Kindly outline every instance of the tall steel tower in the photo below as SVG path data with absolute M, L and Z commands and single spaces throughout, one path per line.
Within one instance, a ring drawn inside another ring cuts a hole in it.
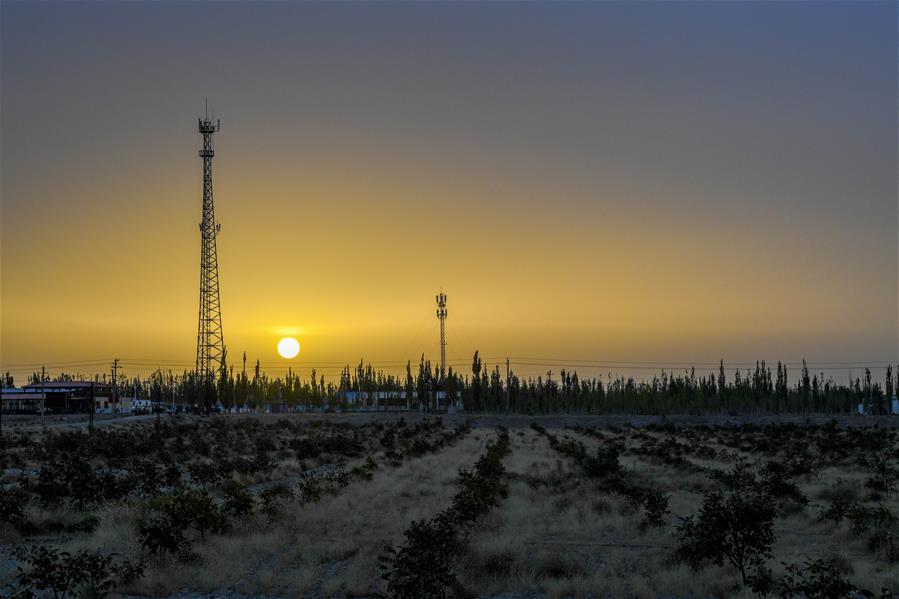
M 221 319 L 216 240 L 221 225 L 215 221 L 212 182 L 213 135 L 220 130 L 220 120 L 211 121 L 207 112 L 203 119 L 199 119 L 199 131 L 203 137 L 203 147 L 199 152 L 203 165 L 203 195 L 202 220 L 199 226 L 201 234 L 200 290 L 199 316 L 197 346 L 196 370 L 201 389 L 203 407 L 208 410 L 211 406 L 212 400 L 211 388 L 220 369 L 224 368 L 225 350 Z
M 445 328 L 445 322 L 447 315 L 446 302 L 448 297 L 441 291 L 436 297 L 437 306 L 438 306 L 436 314 L 440 322 L 440 350 L 441 354 L 440 371 L 440 382 L 443 382 L 446 372 L 446 351 Z

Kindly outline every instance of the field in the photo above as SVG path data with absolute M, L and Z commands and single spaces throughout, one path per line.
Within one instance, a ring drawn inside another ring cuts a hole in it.
M 33 420 L 4 425 L 0 581 L 8 593 L 64 584 L 73 596 L 371 597 L 705 597 L 796 596 L 847 597 L 860 588 L 879 598 L 899 591 L 899 418 L 791 419 L 570 417 L 430 417 L 408 413 L 330 416 L 232 416 L 147 418 L 102 422 L 90 435 L 81 422 L 56 423 L 45 431 Z M 62 575 L 48 582 L 49 571 Z

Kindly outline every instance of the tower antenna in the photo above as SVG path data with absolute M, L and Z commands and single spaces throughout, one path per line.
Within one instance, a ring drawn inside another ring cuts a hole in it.
M 206 112 L 203 119 L 199 121 L 198 128 L 203 138 L 203 146 L 199 153 L 203 166 L 203 186 L 202 219 L 199 225 L 201 237 L 200 284 L 199 316 L 197 344 L 196 371 L 200 388 L 202 408 L 207 412 L 212 408 L 214 383 L 216 374 L 225 368 L 225 351 L 221 318 L 216 241 L 220 226 L 215 220 L 212 181 L 213 135 L 220 130 L 219 121 L 213 122 L 208 118 L 208 100 L 206 100 Z
M 440 293 L 436 296 L 437 308 L 437 316 L 440 322 L 440 352 L 441 356 L 440 369 L 440 382 L 443 383 L 446 372 L 446 351 L 445 328 L 445 322 L 447 315 L 446 303 L 448 297 L 443 293 L 441 288 Z

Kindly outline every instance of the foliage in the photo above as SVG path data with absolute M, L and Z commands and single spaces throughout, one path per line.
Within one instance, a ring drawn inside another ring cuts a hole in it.
M 455 580 L 450 569 L 454 556 L 460 549 L 460 538 L 451 510 L 445 510 L 430 520 L 413 521 L 404 534 L 404 543 L 399 549 L 388 546 L 379 559 L 388 594 L 395 599 L 441 599 L 447 596 L 447 588 L 453 584 Z
M 705 561 L 710 561 L 719 567 L 729 562 L 740 572 L 743 582 L 747 583 L 747 569 L 753 565 L 760 565 L 771 556 L 771 548 L 775 540 L 773 523 L 775 511 L 768 497 L 760 492 L 732 492 L 714 491 L 706 494 L 698 514 L 684 519 L 678 527 L 678 545 L 676 556 L 696 569 Z
M 191 544 L 184 534 L 184 530 L 174 522 L 170 516 L 164 512 L 151 510 L 141 516 L 138 522 L 138 530 L 141 541 L 141 546 L 151 554 L 164 558 L 166 554 L 184 554 L 190 551 Z
M 305 477 L 300 486 L 301 500 L 304 503 L 317 503 L 321 498 L 321 490 L 318 479 L 314 477 Z
M 286 486 L 280 484 L 267 488 L 260 493 L 260 498 L 262 505 L 262 511 L 266 514 L 270 516 L 274 515 L 280 507 L 282 505 L 293 497 L 293 492 Z
M 879 455 L 873 466 L 874 471 L 873 476 L 866 481 L 865 486 L 889 497 L 896 493 L 897 482 L 899 479 L 899 471 L 890 465 L 888 461 L 882 456 Z
M 17 578 L 19 589 L 25 593 L 32 593 L 38 591 L 51 594 L 55 599 L 62 599 L 68 596 L 93 599 L 105 597 L 121 583 L 129 583 L 142 577 L 144 573 L 143 563 L 134 564 L 126 560 L 117 561 L 115 554 L 102 554 L 98 552 L 85 550 L 72 554 L 44 546 L 32 546 L 29 548 L 17 547 L 14 552 L 15 558 L 29 567 L 19 566 Z
M 0 521 L 4 521 L 15 525 L 21 523 L 24 519 L 24 506 L 28 498 L 22 494 L 9 489 L 0 488 Z
M 72 455 L 44 464 L 39 470 L 36 479 L 26 479 L 25 488 L 37 494 L 42 505 L 47 506 L 57 505 L 66 498 L 76 509 L 83 510 L 87 506 L 96 505 L 102 502 L 127 496 L 132 490 L 133 480 L 128 477 L 120 477 L 107 470 L 95 469 L 89 461 L 76 455 Z
M 256 504 L 256 500 L 253 494 L 243 485 L 233 480 L 229 480 L 224 487 L 224 501 L 223 508 L 229 514 L 235 517 L 241 517 L 246 516 L 252 513 Z
M 821 520 L 830 521 L 837 525 L 839 525 L 847 516 L 853 504 L 840 498 L 834 498 L 831 501 L 829 506 L 821 512 Z
M 620 453 L 618 448 L 609 444 L 600 437 L 607 445 L 598 447 L 594 455 L 590 455 L 582 442 L 568 439 L 560 440 L 537 423 L 531 423 L 531 428 L 548 439 L 551 447 L 563 455 L 574 459 L 585 478 L 602 480 L 606 488 L 625 497 L 634 505 L 643 509 L 643 526 L 664 526 L 665 516 L 669 513 L 668 504 L 669 499 L 668 495 L 656 489 L 635 485 L 626 479 L 624 470 L 621 466 L 619 460 Z M 592 429 L 578 429 L 579 431 L 596 436 Z
M 198 489 L 180 490 L 173 494 L 156 497 L 146 504 L 138 522 L 138 526 L 142 546 L 152 554 L 163 556 L 167 553 L 187 553 L 192 545 L 185 535 L 186 531 L 192 529 L 197 531 L 203 540 L 207 532 L 222 532 L 228 524 L 226 511 L 216 505 L 207 491 Z
M 798 597 L 806 599 L 846 599 L 856 596 L 859 589 L 846 578 L 842 567 L 837 559 L 808 559 L 802 564 L 784 564 L 785 573 L 777 578 L 769 569 L 761 568 L 754 575 L 749 577 L 748 584 L 752 591 L 763 597 L 774 595 L 782 599 L 792 599 Z
M 613 448 L 598 447 L 594 456 L 585 455 L 581 462 L 581 466 L 585 475 L 589 478 L 619 478 L 622 474 L 622 469 L 618 460 L 619 456 L 618 451 Z
M 897 523 L 897 517 L 889 509 L 881 505 L 870 507 L 855 503 L 848 508 L 846 516 L 851 525 L 851 529 L 855 534 L 860 535 L 864 534 L 872 530 L 881 530 L 891 527 Z
M 459 489 L 453 499 L 450 507 L 440 512 L 430 520 L 414 521 L 404 533 L 404 542 L 399 548 L 387 547 L 378 560 L 389 596 L 398 599 L 441 599 L 447 596 L 448 589 L 456 583 L 450 568 L 461 549 L 464 530 L 497 504 L 498 498 L 505 495 L 505 469 L 501 461 L 509 452 L 508 432 L 500 427 L 498 440 L 490 445 L 471 470 L 459 470 Z

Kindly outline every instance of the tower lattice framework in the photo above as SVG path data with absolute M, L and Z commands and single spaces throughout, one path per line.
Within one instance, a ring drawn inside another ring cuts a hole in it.
M 446 307 L 447 297 L 442 291 L 436 296 L 437 308 L 436 314 L 440 322 L 440 383 L 444 381 L 446 374 L 446 349 L 445 326 L 445 321 L 447 317 L 447 311 Z
M 213 135 L 220 130 L 220 120 L 212 121 L 207 114 L 203 119 L 199 119 L 199 130 L 203 138 L 203 147 L 199 152 L 203 165 L 203 193 L 202 220 L 199 226 L 201 235 L 200 290 L 199 317 L 197 345 L 196 370 L 202 394 L 203 403 L 206 408 L 210 408 L 211 400 L 210 390 L 214 384 L 216 375 L 224 366 L 225 350 L 221 317 L 216 239 L 221 225 L 215 221 L 212 179 Z

